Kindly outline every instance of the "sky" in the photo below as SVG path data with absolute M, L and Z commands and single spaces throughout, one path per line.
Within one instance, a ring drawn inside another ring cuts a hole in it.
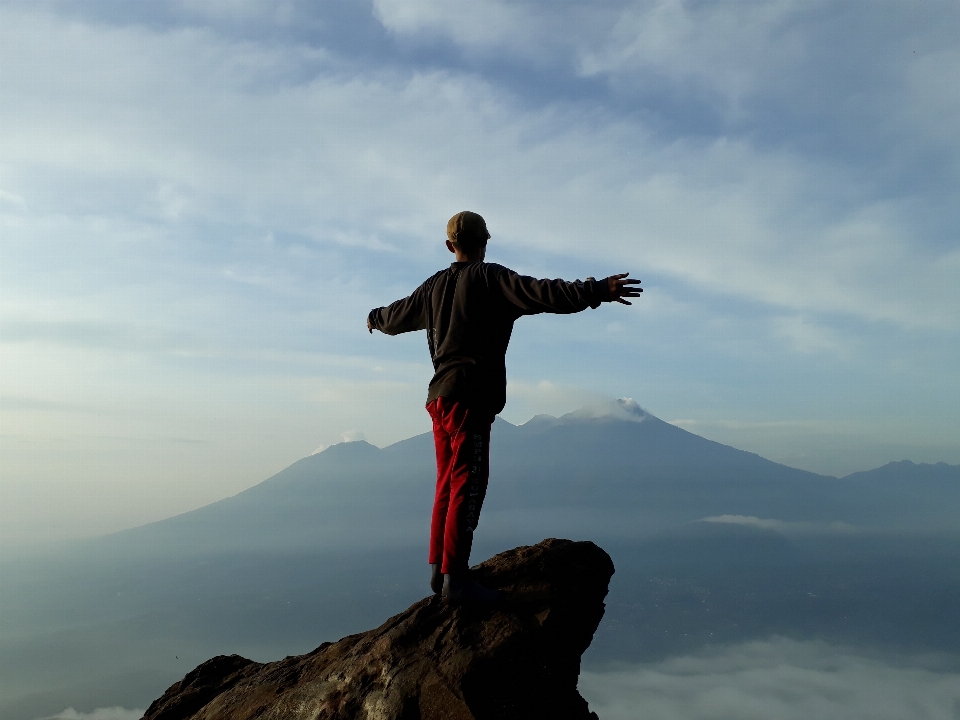
M 480 211 L 492 232 L 487 259 L 537 277 L 585 278 L 629 270 L 646 289 L 634 306 L 608 305 L 576 315 L 522 318 L 511 342 L 506 420 L 517 423 L 612 398 L 630 397 L 655 416 L 696 433 L 796 467 L 837 476 L 899 460 L 960 463 L 960 111 L 960 6 L 934 2 L 486 2 L 478 0 L 65 2 L 0 2 L 0 544 L 53 540 L 112 531 L 183 512 L 254 485 L 298 459 L 342 440 L 365 439 L 381 447 L 430 429 L 423 405 L 431 369 L 424 335 L 368 335 L 366 312 L 404 296 L 452 259 L 443 244 L 445 223 L 458 210 Z

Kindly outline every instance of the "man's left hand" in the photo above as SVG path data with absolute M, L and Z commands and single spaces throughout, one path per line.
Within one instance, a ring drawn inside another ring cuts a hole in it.
M 640 284 L 641 280 L 629 278 L 629 273 L 622 273 L 610 276 L 604 281 L 606 281 L 611 300 L 627 305 L 631 305 L 632 303 L 622 298 L 633 297 L 637 297 L 643 292 L 642 288 L 633 286 Z

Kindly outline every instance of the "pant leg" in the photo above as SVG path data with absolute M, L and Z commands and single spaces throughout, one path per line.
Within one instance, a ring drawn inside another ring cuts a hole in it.
M 440 398 L 444 428 L 448 433 L 452 458 L 449 471 L 449 498 L 444 531 L 443 573 L 462 572 L 468 568 L 474 533 L 487 489 L 489 474 L 489 443 L 491 426 L 493 419 L 488 413 L 472 408 L 463 403 Z
M 443 412 L 437 399 L 427 405 L 427 409 L 432 418 L 437 467 L 437 476 L 434 502 L 431 521 L 431 528 L 428 561 L 431 565 L 443 563 L 445 529 L 450 497 L 450 480 L 453 458 L 450 434 L 444 429 Z

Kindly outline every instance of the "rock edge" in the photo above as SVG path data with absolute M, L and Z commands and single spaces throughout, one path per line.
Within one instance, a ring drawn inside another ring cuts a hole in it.
M 474 605 L 449 606 L 437 597 L 423 599 L 377 628 L 322 645 L 310 653 L 263 665 L 238 656 L 218 656 L 198 666 L 151 704 L 143 720 L 246 720 L 251 719 L 310 720 L 582 720 L 597 719 L 577 690 L 581 655 L 588 647 L 604 613 L 604 599 L 615 567 L 606 552 L 592 543 L 549 538 L 534 546 L 523 546 L 497 555 L 471 569 L 476 581 L 502 591 L 506 599 L 495 607 Z

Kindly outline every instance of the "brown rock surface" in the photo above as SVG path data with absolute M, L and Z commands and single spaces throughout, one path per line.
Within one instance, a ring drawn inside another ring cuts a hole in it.
M 608 555 L 593 543 L 550 539 L 533 546 L 519 547 L 489 559 L 474 569 L 474 577 L 484 585 L 502 590 L 507 598 L 496 606 L 448 606 L 436 597 L 425 598 L 376 629 L 322 645 L 311 653 L 261 665 L 237 656 L 218 656 L 204 663 L 173 685 L 146 711 L 145 720 L 227 719 L 450 720 L 526 720 L 595 720 L 577 689 L 581 655 L 589 645 L 605 610 L 603 602 L 614 567 Z

